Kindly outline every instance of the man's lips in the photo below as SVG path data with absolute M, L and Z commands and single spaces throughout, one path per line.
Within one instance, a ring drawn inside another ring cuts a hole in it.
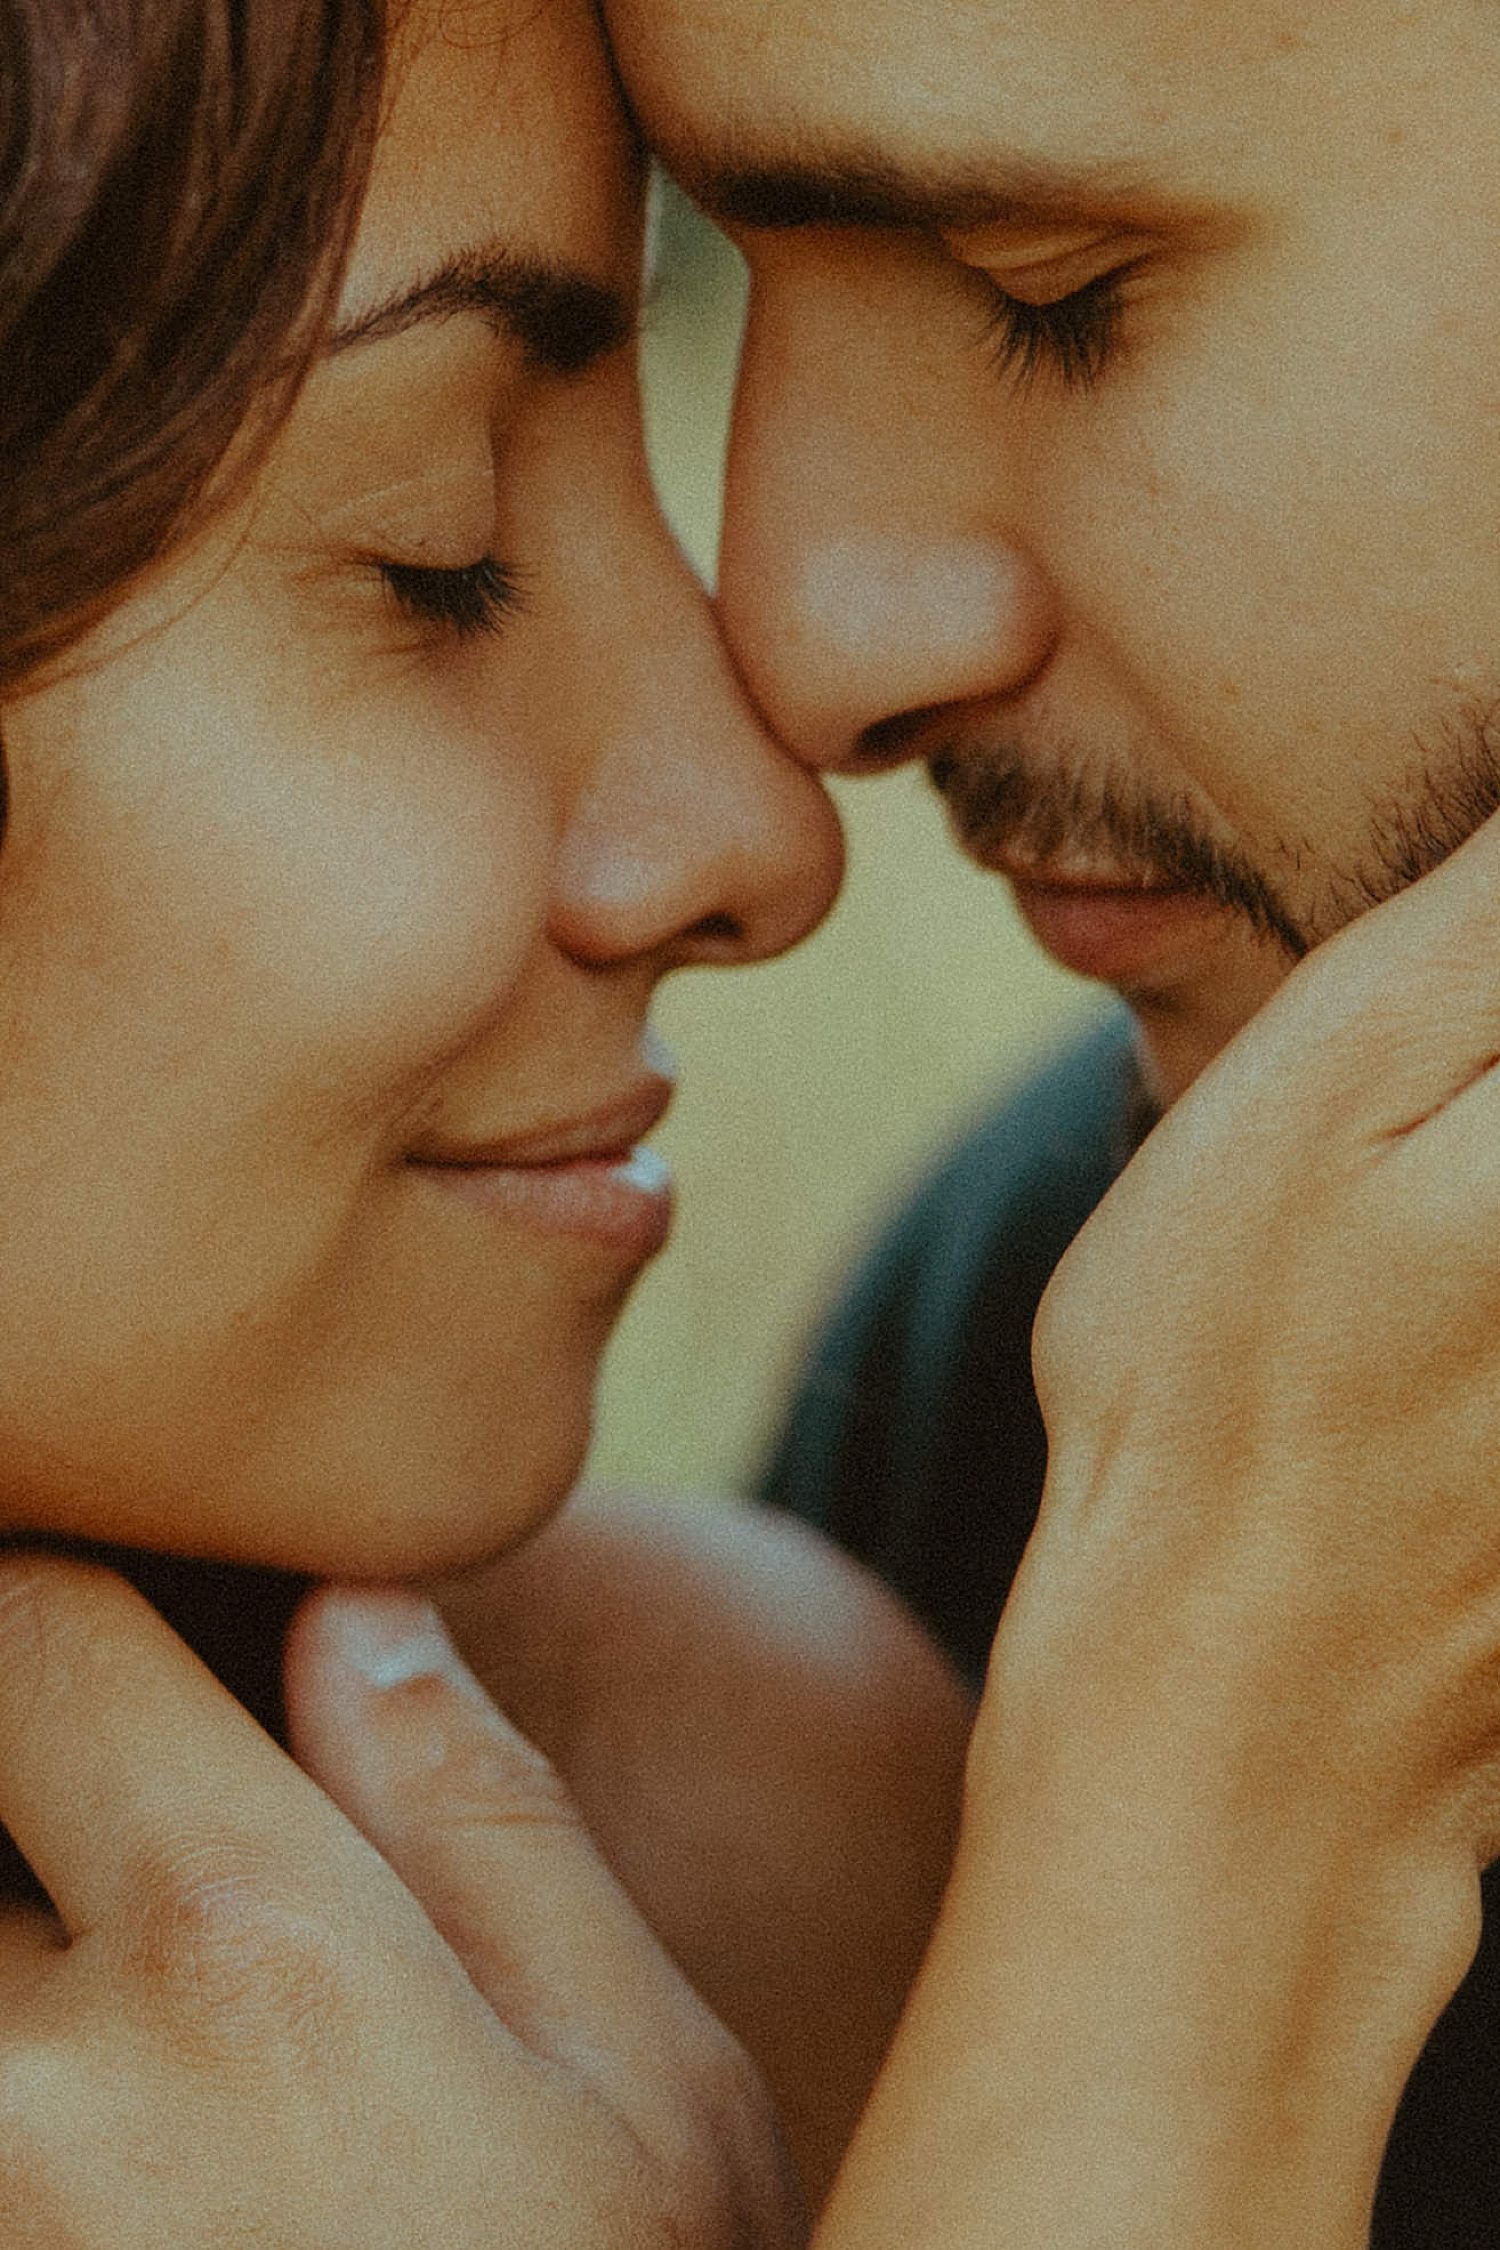
M 1066 844 L 1045 854 L 1030 850 L 1018 840 L 1006 839 L 988 846 L 975 840 L 965 840 L 972 856 L 1017 884 L 1047 890 L 1106 893 L 1110 895 L 1168 892 L 1182 888 L 1172 877 L 1112 854 L 1106 845 Z
M 1077 974 L 1129 988 L 1182 963 L 1222 921 L 1222 910 L 1199 892 L 1157 878 L 1060 868 L 1058 862 L 1036 867 L 1002 859 L 996 863 L 1009 878 L 1020 911 L 1038 942 L 1059 964 Z

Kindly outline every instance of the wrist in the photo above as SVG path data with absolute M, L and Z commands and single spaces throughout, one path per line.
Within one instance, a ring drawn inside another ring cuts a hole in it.
M 889 2250 L 918 2239 L 931 2250 L 1032 2245 L 1190 2250 L 1364 2250 L 1379 2163 L 1400 2092 L 1431 2027 L 1468 1965 L 1478 1933 L 1477 1866 L 1465 1833 L 1436 1800 L 1380 1784 L 1395 1771 L 1357 1700 L 1234 1574 L 1184 1573 L 1170 1602 L 1155 1561 L 1090 1574 L 1078 1543 L 1067 1554 L 1030 1557 L 997 1644 L 971 1753 L 959 1858 L 933 1949 L 819 2239 L 819 2250 Z
M 1006 2226 L 972 2237 L 915 2212 L 908 2240 L 1127 2245 L 1364 2246 L 1382 2151 L 1401 2091 L 1431 2028 L 1468 1966 L 1478 1934 L 1477 1866 L 1461 1834 L 1437 1821 L 1402 1820 L 1365 1786 L 1334 1783 L 1327 1739 L 1311 1739 L 1223 1678 L 1190 1684 L 1162 1646 L 1158 1664 L 1128 1677 L 1098 1666 L 1050 1700 L 1022 1692 L 1001 1651 L 974 1743 L 963 1835 L 944 1918 L 892 2069 L 897 2105 L 924 2107 L 943 2148 L 922 2171 L 950 2208 L 994 2206 L 994 2149 L 1005 2148 Z
M 1384 1581 L 1356 1538 L 1324 1509 L 1292 1505 L 1267 1474 L 1221 1469 L 1199 1492 L 1164 1496 L 1139 1460 L 1079 1458 L 1057 1446 L 1039 1523 L 1000 1625 L 970 1759 L 976 1781 L 993 1759 L 1090 1786 L 1130 1769 L 1152 1803 L 1198 1794 L 1213 1824 L 1282 1830 L 1336 1856 L 1340 1843 L 1401 1852 L 1403 1836 L 1446 1834 L 1476 1857 L 1496 1857 L 1494 1731 L 1488 1695 L 1475 1692 L 1476 1675 L 1493 1673 L 1490 1634 L 1478 1634 L 1461 1597 L 1439 1587 L 1422 1606 L 1414 1629 L 1410 1597 L 1386 1598 L 1401 1575 L 1391 1563 Z
M 1193 1806 L 1145 1799 L 1135 1777 L 1118 1774 L 1113 1805 L 1050 1802 L 1034 1787 L 972 1807 L 948 1902 L 922 1978 L 818 2241 L 819 2250 L 888 2250 L 919 2240 L 930 2250 L 1028 2247 L 1201 2250 L 1364 2250 L 1379 2163 L 1400 2091 L 1432 2024 L 1465 1968 L 1478 1930 L 1475 1871 L 1450 1852 L 1416 1849 L 1369 1858 L 1239 1826 L 1205 1830 Z

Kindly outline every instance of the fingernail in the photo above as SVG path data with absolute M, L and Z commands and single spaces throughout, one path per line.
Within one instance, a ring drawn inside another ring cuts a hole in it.
M 326 1614 L 342 1659 L 372 1687 L 387 1690 L 419 1677 L 439 1675 L 458 1685 L 468 1686 L 468 1677 L 434 1606 L 428 1600 L 399 1588 L 342 1592 L 330 1600 Z

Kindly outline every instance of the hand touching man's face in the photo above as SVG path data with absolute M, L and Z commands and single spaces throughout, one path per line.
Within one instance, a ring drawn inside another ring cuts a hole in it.
M 608 0 L 610 25 L 644 128 L 749 258 L 754 287 L 730 469 L 722 590 L 725 621 L 755 693 L 803 756 L 821 765 L 873 769 L 906 755 L 927 759 L 968 850 L 1011 876 L 1043 942 L 1127 993 L 1147 1030 L 1166 1091 L 1182 1086 L 1308 946 L 1433 864 L 1500 801 L 1500 8 L 1491 0 L 1241 0 L 706 0 Z

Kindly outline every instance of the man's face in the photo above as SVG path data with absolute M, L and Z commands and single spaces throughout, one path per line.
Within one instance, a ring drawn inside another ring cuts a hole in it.
M 754 691 L 796 749 L 818 765 L 873 769 L 903 754 L 928 758 L 968 848 L 1011 875 L 1038 932 L 1062 957 L 1124 989 L 1145 1023 L 1166 1091 L 1182 1086 L 1306 947 L 1437 860 L 1500 801 L 1500 5 L 1461 0 L 943 0 L 609 0 L 610 26 L 641 120 L 683 182 L 732 233 L 751 263 L 751 316 L 732 446 L 721 584 L 725 624 Z

